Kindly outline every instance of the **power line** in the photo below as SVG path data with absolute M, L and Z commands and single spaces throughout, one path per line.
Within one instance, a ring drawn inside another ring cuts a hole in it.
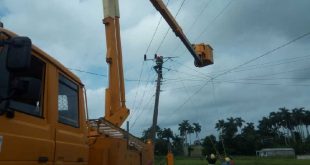
M 256 69 L 260 69 L 263 66 L 267 66 L 263 68 L 274 66 L 278 66 L 279 65 L 292 63 L 297 62 L 302 60 L 308 60 L 308 59 L 310 56 L 310 55 L 305 55 L 307 56 L 301 56 L 289 58 L 286 58 L 279 60 L 270 61 L 265 63 L 250 65 L 240 67 L 240 70 L 236 70 L 233 72 L 240 72 L 252 70 Z M 231 69 L 224 69 L 214 72 L 211 73 L 216 74 L 224 72 L 229 70 Z M 251 68 L 251 67 L 255 67 L 256 68 Z M 246 69 L 247 67 L 249 69 Z M 182 65 L 181 62 L 180 64 Z M 303 62 L 305 61 L 301 61 Z M 243 69 L 244 67 L 245 69 Z
M 140 101 L 137 106 L 137 107 L 134 106 L 131 108 L 135 109 L 139 109 L 140 105 L 141 107 L 141 101 L 142 103 L 146 92 L 146 87 L 143 91 L 142 97 Z M 150 80 L 150 75 L 152 74 L 147 74 L 147 82 L 145 86 L 147 87 L 149 84 L 149 82 L 151 82 L 152 85 L 153 81 L 148 81 Z M 133 114 L 129 116 L 129 122 L 133 116 Z M 151 67 L 149 72 L 151 72 L 152 68 Z M 138 87 L 137 91 L 139 89 Z M 134 112 L 135 114 L 135 111 Z
M 163 17 L 161 16 L 155 30 L 149 43 L 147 48 L 145 52 L 145 54 L 147 54 L 152 43 L 158 30 L 158 29 Z M 168 0 L 166 4 L 167 7 L 168 5 L 170 1 L 171 0 Z
M 309 35 L 310 35 L 310 32 L 306 32 L 308 33 L 305 33 L 285 43 L 273 49 L 266 52 L 261 55 L 247 61 L 239 65 L 234 67 L 229 70 L 219 74 L 213 77 L 218 77 L 226 74 L 232 72 L 230 71 L 236 70 L 236 69 L 246 65 L 255 61 L 263 57 L 271 54 L 282 48 L 283 48 L 301 39 Z
M 246 81 L 264 81 L 279 80 L 310 80 L 310 77 L 306 78 L 305 77 L 301 78 L 285 77 L 281 78 L 283 77 L 273 77 L 271 78 L 243 78 L 239 79 L 227 80 L 217 80 L 220 81 L 232 81 L 239 80 L 243 81 L 241 80 Z
M 224 83 L 222 82 L 227 83 L 242 84 L 257 85 L 273 86 L 279 86 L 277 85 L 286 86 L 299 86 L 301 87 L 310 86 L 310 84 L 289 84 L 273 83 L 264 83 L 250 82 L 246 82 L 230 81 L 217 81 L 215 82 Z
M 142 98 L 138 104 L 138 106 L 134 109 L 140 109 L 142 105 L 144 98 L 145 100 L 145 96 L 147 89 L 148 88 L 146 88 L 145 88 L 142 95 Z M 151 86 L 154 84 L 155 80 L 155 76 L 156 77 L 155 75 L 152 80 L 151 82 L 150 80 L 151 83 L 148 82 L 146 85 L 146 87 L 147 87 L 148 83 L 150 87 Z M 149 89 L 148 91 L 150 91 Z
M 287 64 L 283 62 L 291 63 L 289 62 L 293 61 L 293 62 L 302 60 L 307 59 L 310 57 L 310 53 L 309 55 L 294 57 L 290 58 L 286 58 L 279 60 L 270 61 L 265 63 L 250 65 L 243 67 L 241 68 L 246 68 L 260 66 L 278 65 L 280 61 L 281 63 L 282 64 Z
M 151 101 L 154 96 L 153 94 L 152 98 L 151 96 L 147 103 L 143 106 L 143 108 L 137 116 L 130 128 L 131 130 L 135 125 L 137 120 L 142 118 L 139 117 L 144 113 L 142 112 L 146 112 L 144 111 L 146 106 L 150 104 Z
M 72 68 L 66 68 L 73 71 L 82 72 L 80 73 L 85 73 L 89 74 L 103 77 L 107 77 L 107 75 L 97 73 L 86 71 L 80 69 Z
M 234 0 L 230 0 L 228 4 L 219 12 L 221 13 L 217 13 L 219 14 L 215 16 L 217 17 L 213 17 L 215 18 L 208 24 L 210 25 L 212 25 L 225 11 L 231 4 L 233 1 Z M 197 37 L 194 41 L 195 43 L 198 39 L 199 38 L 206 32 L 206 30 L 210 27 L 207 25 Z
M 104 77 L 107 78 L 107 75 L 103 74 L 101 74 L 93 72 L 83 70 L 74 68 L 66 68 L 70 70 L 79 72 L 88 74 L 96 76 Z M 147 80 L 143 80 L 137 79 L 139 80 L 135 79 L 126 79 L 126 78 L 123 80 L 130 82 L 135 82 L 139 81 L 137 82 L 141 81 L 146 82 L 150 82 Z
M 198 15 L 194 21 L 188 29 L 188 31 L 187 32 L 192 29 L 192 27 L 196 24 L 200 17 L 208 7 L 212 1 L 213 0 L 209 0 L 205 5 Z
M 206 74 L 206 73 L 201 72 L 187 65 L 181 63 L 175 60 L 171 60 L 174 62 L 182 66 L 186 66 L 185 67 L 194 71 L 207 77 L 213 78 L 211 76 Z
M 173 113 L 182 108 L 189 100 L 190 99 L 195 95 L 199 93 L 209 82 L 219 77 L 229 73 L 234 70 L 238 68 L 248 64 L 254 61 L 258 60 L 258 59 L 271 54 L 278 50 L 287 46 L 309 35 L 310 35 L 310 32 L 307 32 L 279 46 L 271 50 L 266 52 L 261 55 L 247 61 L 237 66 L 232 68 L 229 70 L 214 76 L 209 80 L 202 85 L 201 88 L 200 88 L 191 95 L 191 97 L 190 97 L 174 111 L 173 112 Z
M 158 29 L 163 17 L 161 16 L 155 30 L 149 43 L 145 52 L 145 56 L 147 54 L 152 43 L 158 30 Z M 138 89 L 140 86 L 140 82 L 143 70 L 144 62 L 143 60 L 141 70 L 140 72 L 138 84 Z M 135 106 L 136 99 L 138 92 L 138 90 L 137 90 L 135 95 L 133 105 L 133 109 Z M 168 5 L 170 1 L 171 0 L 168 0 L 166 4 L 167 7 Z
M 209 0 L 202 9 L 198 15 L 190 26 L 186 32 L 187 34 L 197 22 L 199 18 L 207 8 L 212 1 L 213 0 Z M 181 44 L 177 44 L 179 45 L 174 49 L 171 51 L 176 52 L 176 50 L 178 50 L 181 46 Z M 185 52 L 184 50 L 184 52 L 183 55 Z
M 156 51 L 157 54 L 158 52 L 165 40 L 170 30 L 170 28 L 169 26 L 165 34 L 158 47 Z M 183 0 L 175 16 L 175 20 L 176 18 L 180 12 L 186 0 Z
M 169 68 L 168 68 L 162 67 L 169 70 L 167 71 L 172 71 L 183 74 L 186 74 L 194 77 L 201 78 L 205 79 L 205 77 L 203 76 L 191 74 L 183 71 L 179 71 L 175 69 Z M 210 77 L 210 76 L 209 75 L 209 77 Z
M 137 87 L 138 89 L 140 87 L 140 84 L 141 80 L 140 82 L 141 78 L 143 72 L 144 60 L 142 63 L 141 71 L 140 72 L 139 79 Z M 138 90 L 137 90 L 135 94 L 134 101 L 133 102 L 133 106 L 132 106 L 134 109 L 135 105 L 136 99 L 138 92 Z
M 303 68 L 301 69 L 296 69 L 280 72 L 279 72 L 271 74 L 267 74 L 254 76 L 248 77 L 249 78 L 265 77 L 274 76 L 275 75 L 284 74 L 292 72 L 301 71 L 308 71 L 305 69 L 310 69 L 310 68 Z
M 211 25 L 219 18 L 230 5 L 232 2 L 232 0 L 220 11 L 220 12 L 219 14 L 215 16 L 213 20 L 209 23 L 209 25 L 207 25 L 197 37 L 194 41 L 194 43 L 198 40 L 207 29 Z M 209 4 L 206 5 L 206 9 L 207 7 L 211 2 L 213 0 L 211 0 Z M 178 47 L 174 50 L 179 49 L 180 45 L 178 45 Z M 186 51 L 182 51 L 184 52 L 180 54 L 185 54 Z M 205 9 L 201 12 L 203 13 L 203 12 Z M 179 56 L 181 55 L 176 55 Z
M 294 60 L 296 61 L 292 61 L 279 63 L 272 65 L 262 65 L 259 67 L 254 67 L 246 69 L 241 69 L 233 71 L 235 72 L 241 72 L 253 70 L 260 69 L 264 69 L 272 67 L 275 67 L 281 65 L 295 63 L 301 61 L 301 60 Z M 305 61 L 303 61 L 307 59 L 303 59 L 302 58 L 302 62 L 306 62 Z M 310 58 L 308 59 L 309 61 L 310 59 Z M 263 66 L 265 67 L 262 67 Z

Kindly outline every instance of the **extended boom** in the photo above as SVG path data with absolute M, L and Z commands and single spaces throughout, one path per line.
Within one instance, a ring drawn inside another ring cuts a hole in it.
M 175 19 L 169 11 L 165 5 L 162 0 L 150 0 L 154 7 L 158 10 L 169 25 L 176 35 L 176 36 L 180 38 L 180 39 L 191 54 L 193 56 L 194 60 L 195 66 L 199 67 L 203 67 L 208 65 L 213 64 L 213 55 L 212 50 L 213 50 L 211 46 L 203 44 L 192 45 L 189 41 L 179 25 Z

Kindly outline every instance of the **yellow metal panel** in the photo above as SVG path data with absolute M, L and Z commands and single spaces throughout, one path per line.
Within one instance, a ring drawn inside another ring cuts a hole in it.
M 42 98 L 43 102 L 42 107 L 43 113 L 43 117 L 37 117 L 15 111 L 15 116 L 13 119 L 9 119 L 4 116 L 0 116 L 0 134 L 3 138 L 2 147 L 0 154 L 0 164 L 6 161 L 11 161 L 15 164 L 38 164 L 39 157 L 47 158 L 51 162 L 54 158 L 54 150 L 55 146 L 54 141 L 54 135 L 55 135 L 53 126 L 50 122 L 47 111 L 48 103 L 47 99 Z M 48 96 L 47 83 L 44 83 L 44 96 Z M 41 58 L 40 55 L 35 52 L 31 52 L 36 56 L 45 62 L 48 62 Z M 46 71 L 45 76 L 47 80 L 48 74 Z M 46 67 L 47 69 L 48 65 L 47 63 Z
M 79 128 L 77 128 L 67 125 L 60 123 L 56 120 L 56 135 L 55 140 L 56 144 L 55 157 L 55 161 L 59 164 L 63 161 L 64 165 L 70 162 L 72 163 L 73 162 L 78 163 L 84 162 L 84 163 L 88 161 L 88 154 L 89 150 L 87 142 L 87 134 L 84 110 L 84 105 L 81 104 L 84 103 L 80 100 L 84 98 L 83 96 L 82 87 L 79 87 L 79 110 L 78 108 L 79 114 Z M 58 78 L 59 73 L 53 77 L 57 77 L 57 84 L 54 88 L 57 92 L 58 90 Z M 71 81 L 75 82 L 75 80 L 69 77 L 64 73 L 60 73 L 65 75 L 68 79 L 71 79 Z M 57 106 L 55 110 L 53 110 L 57 113 L 56 118 L 57 119 L 58 119 L 58 108 Z M 57 96 L 58 98 L 58 92 L 57 94 L 56 98 Z

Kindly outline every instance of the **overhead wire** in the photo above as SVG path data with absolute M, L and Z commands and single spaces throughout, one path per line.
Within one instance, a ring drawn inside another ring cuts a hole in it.
M 164 68 L 168 70 L 169 71 L 177 72 L 180 73 L 192 76 L 198 78 L 200 78 L 205 79 L 206 77 L 199 75 L 197 75 L 189 73 L 182 71 L 177 70 L 175 69 L 163 67 Z M 208 77 L 210 77 L 209 75 Z
M 198 21 L 199 19 L 207 8 L 209 8 L 207 7 L 211 4 L 212 0 L 210 0 L 207 2 L 206 3 L 198 15 L 190 26 L 186 32 L 188 33 Z
M 201 75 L 204 75 L 206 77 L 212 78 L 212 76 L 207 74 L 203 72 L 201 72 L 185 64 L 179 62 L 175 60 L 171 60 L 174 62 L 180 65 L 192 70 L 196 72 Z
M 310 84 L 289 84 L 273 83 L 264 83 L 250 82 L 246 82 L 230 81 L 226 81 L 220 80 L 222 81 L 217 81 L 215 82 L 222 83 L 227 83 L 242 84 L 257 85 L 272 86 L 290 86 L 299 87 L 297 86 L 301 87 L 310 86 Z
M 107 77 L 107 75 L 96 73 L 83 70 L 75 68 L 66 68 L 73 71 L 82 72 L 80 73 L 85 73 L 89 74 L 103 77 Z
M 143 59 L 141 70 L 139 75 L 139 79 L 137 87 L 138 89 L 140 86 L 141 78 L 143 71 L 144 64 L 144 60 Z M 134 108 L 135 106 L 136 99 L 138 94 L 138 90 L 137 89 L 134 97 L 134 99 L 132 107 Z
M 147 54 L 152 43 L 158 30 L 158 29 L 163 17 L 161 16 L 155 30 L 149 43 L 145 52 L 145 54 Z M 168 0 L 166 4 L 167 7 L 168 5 L 170 1 L 171 0 Z
M 222 73 L 216 75 L 212 78 L 207 81 L 196 91 L 176 109 L 174 110 L 172 114 L 175 114 L 175 112 L 181 109 L 191 98 L 197 94 L 211 81 L 221 76 L 225 75 L 238 68 L 242 66 L 244 66 L 257 60 L 263 57 L 271 54 L 277 51 L 278 50 L 283 48 L 305 37 L 309 35 L 310 35 L 310 32 L 307 32 L 291 40 L 280 45 L 275 48 L 268 51 L 260 55 L 245 62 L 232 68 L 229 70 Z
M 144 88 L 142 95 L 142 97 L 140 101 L 137 106 L 132 107 L 132 109 L 136 110 L 137 109 L 138 110 L 141 104 L 141 102 L 143 102 L 146 91 L 146 88 Z M 150 80 L 150 76 L 151 74 L 150 73 L 152 69 L 152 68 L 151 66 L 149 73 L 148 75 L 147 73 L 147 83 L 144 85 L 147 87 L 149 83 L 150 82 L 151 82 L 152 85 L 152 81 L 150 81 L 148 80 Z M 133 114 L 137 112 L 135 111 L 132 112 L 134 113 L 130 115 L 128 121 L 130 121 L 134 115 Z M 136 89 L 139 90 L 139 88 Z
M 286 58 L 279 60 L 270 61 L 265 63 L 249 65 L 239 67 L 240 70 L 236 70 L 232 72 L 241 72 L 251 70 L 254 70 L 250 67 L 257 67 L 257 69 L 259 69 L 263 66 L 268 66 L 266 67 L 273 66 L 277 66 L 279 65 L 292 63 L 297 62 L 303 60 L 308 60 L 309 57 L 310 59 L 310 55 L 305 55 L 307 56 L 301 56 L 289 58 Z M 214 72 L 215 71 L 211 72 L 216 75 L 217 74 L 230 70 L 232 68 L 228 68 L 226 69 L 218 70 Z M 246 68 L 250 68 L 250 69 L 247 70 Z M 184 65 L 182 64 L 180 63 L 180 65 Z
M 161 23 L 163 17 L 161 16 L 156 27 L 154 32 L 149 43 L 145 52 L 145 56 L 147 54 L 150 48 L 151 44 L 152 44 L 156 34 L 158 30 Z M 138 85 L 137 88 L 141 87 L 140 86 L 140 81 L 142 74 L 142 72 L 145 60 L 144 62 L 143 60 L 142 64 L 142 68 L 140 72 Z M 138 89 L 135 94 L 134 100 L 133 102 L 133 106 L 131 107 L 135 108 L 136 99 L 138 94 Z M 168 0 L 166 4 L 167 7 L 168 5 L 170 1 L 171 0 Z M 130 118 L 131 120 L 131 117 L 134 115 L 131 115 Z
M 234 0 L 230 0 L 224 8 L 216 15 L 212 21 L 208 24 L 207 25 L 201 32 L 194 41 L 194 43 L 201 37 L 202 37 L 205 32 L 206 34 L 207 29 L 211 26 L 208 26 L 214 24 L 217 19 L 226 11 L 233 1 Z
M 167 36 L 170 30 L 170 28 L 169 26 L 165 34 L 158 47 L 156 51 L 157 54 L 158 52 L 159 51 Z M 180 12 L 186 0 L 183 0 L 177 12 L 174 17 L 175 17 L 175 20 L 176 18 Z
M 140 119 L 139 115 L 140 116 L 143 115 L 143 114 L 145 111 L 147 105 L 149 105 L 152 99 L 153 97 L 154 99 L 154 94 L 152 97 L 151 96 L 145 105 L 144 105 L 142 110 L 140 112 L 135 119 L 133 123 L 130 127 L 131 130 L 135 125 L 138 119 Z
M 308 33 L 305 33 L 287 42 L 284 42 L 286 43 L 280 45 L 275 48 L 268 51 L 260 55 L 245 62 L 230 69 L 226 71 L 215 76 L 213 77 L 218 77 L 226 74 L 231 72 L 236 69 L 246 65 L 255 61 L 263 57 L 271 54 L 277 51 L 278 50 L 283 48 L 303 38 L 309 35 L 310 35 L 310 32 L 306 32 Z
M 142 109 L 141 107 L 140 109 L 140 114 L 138 114 L 135 121 L 133 122 L 135 123 L 137 119 L 141 118 L 140 117 L 143 113 L 145 108 L 149 103 L 149 102 L 145 104 L 144 105 Z M 142 107 L 142 100 L 140 103 L 141 106 Z M 164 76 L 167 72 L 166 72 L 162 75 Z M 155 81 L 155 77 L 153 82 L 154 84 Z M 170 59 L 169 57 L 166 61 Z M 141 97 L 144 98 L 144 97 L 145 96 Z M 168 70 L 168 72 L 169 72 L 169 71 Z
M 75 68 L 66 68 L 70 70 L 79 72 L 88 74 L 96 76 L 103 77 L 107 78 L 107 75 L 93 72 L 83 70 Z M 124 78 L 126 79 L 123 80 L 130 82 L 135 82 L 139 81 L 144 82 L 148 82 L 148 80 L 131 79 Z
M 308 62 L 304 60 L 310 60 L 309 56 L 308 58 L 305 58 L 297 60 L 292 60 L 287 62 L 283 62 L 272 64 L 264 64 L 253 67 L 249 67 L 246 69 L 241 69 L 233 71 L 235 72 L 240 72 L 253 70 L 260 69 L 264 69 L 277 66 L 279 65 L 290 64 L 302 61 L 303 62 Z
M 232 2 L 232 0 L 230 0 L 227 4 L 214 18 L 201 32 L 196 38 L 195 38 L 193 43 L 196 43 L 199 38 L 203 35 L 210 26 L 210 25 L 214 24 L 214 23 L 225 11 L 230 6 Z M 185 54 L 186 52 L 186 50 L 184 50 L 183 53 L 180 54 Z M 179 47 L 178 45 L 178 47 L 177 50 Z M 176 55 L 179 56 L 181 55 Z
M 207 1 L 205 5 L 204 5 L 202 9 L 197 16 L 193 22 L 189 27 L 187 31 L 185 32 L 188 33 L 189 33 L 190 30 L 192 30 L 192 28 L 198 21 L 200 17 L 208 7 L 211 3 L 212 1 L 213 0 L 208 0 L 210 1 Z M 171 51 L 176 52 L 178 51 L 181 46 L 181 44 L 178 44 L 176 48 Z M 186 52 L 184 50 L 184 53 L 180 53 L 183 54 Z M 179 55 L 181 54 L 177 55 L 177 56 L 181 56 Z
M 247 68 L 251 67 L 264 66 L 274 65 L 278 65 L 279 62 L 285 64 L 292 62 L 290 61 L 295 61 L 293 62 L 306 59 L 310 58 L 310 54 L 307 55 L 294 57 L 286 58 L 278 60 L 278 59 L 276 60 L 263 63 L 250 65 L 242 67 L 240 68 Z M 283 63 L 286 62 L 288 63 Z
M 264 66 L 264 68 L 269 67 L 276 66 L 284 64 L 293 63 L 301 61 L 304 62 L 304 60 L 305 60 L 309 59 L 310 55 L 305 55 L 307 56 L 300 56 L 291 58 L 287 58 L 280 60 L 268 62 L 260 64 L 251 65 L 249 66 L 245 66 L 246 67 L 256 67 L 245 70 L 237 70 L 234 72 L 238 72 L 251 70 L 259 68 L 262 66 Z M 207 76 L 208 77 L 212 78 L 213 77 L 202 72 L 200 72 L 186 65 L 181 63 L 174 60 L 172 61 L 175 62 L 188 68 L 200 74 L 204 74 L 206 77 L 202 77 L 185 72 L 182 72 L 174 69 L 168 68 L 167 69 L 184 74 L 186 74 L 195 77 L 200 78 L 202 79 L 193 79 L 185 78 L 183 79 L 179 77 L 180 78 L 176 78 L 164 79 L 164 82 L 171 81 L 202 81 L 206 79 Z M 83 70 L 74 68 L 66 68 L 70 70 L 88 74 L 95 75 L 93 76 L 107 77 L 107 75 L 97 73 Z M 286 71 L 278 73 L 273 74 L 261 75 L 256 75 L 259 77 L 266 76 L 270 76 L 278 74 L 283 74 L 289 72 L 299 71 L 303 71 L 305 69 L 299 69 L 295 70 L 294 68 L 294 70 Z M 132 79 L 125 79 L 125 81 L 138 81 L 140 80 Z M 140 79 L 141 82 L 151 82 L 148 80 L 142 80 Z M 283 79 L 295 79 L 293 78 L 281 78 Z M 262 80 L 256 78 L 252 80 Z M 248 80 L 251 78 L 244 78 Z M 243 67 L 239 67 L 244 69 L 244 65 Z M 268 79 L 263 79 L 266 80 L 270 80 Z M 239 79 L 237 80 L 241 80 L 243 79 Z M 281 79 L 280 78 L 276 78 L 279 79 Z M 279 63 L 276 62 L 278 61 Z M 299 78 L 294 78 L 297 79 Z
M 207 2 L 206 3 L 203 7 L 199 14 L 198 14 L 193 22 L 189 27 L 185 34 L 187 34 L 198 21 L 200 17 L 208 7 L 212 1 L 213 0 L 210 0 Z M 181 46 L 181 44 L 178 44 L 176 48 L 171 50 L 174 52 L 176 52 Z

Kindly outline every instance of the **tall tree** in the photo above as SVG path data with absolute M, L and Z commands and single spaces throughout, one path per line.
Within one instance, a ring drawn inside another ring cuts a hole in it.
M 183 120 L 182 123 L 178 124 L 179 126 L 178 130 L 180 131 L 180 135 L 184 138 L 182 139 L 185 139 L 186 144 L 187 142 L 187 137 L 188 129 L 190 125 L 189 121 L 187 120 Z
M 215 127 L 217 130 L 218 131 L 223 132 L 225 121 L 221 119 L 222 120 L 218 120 L 218 121 L 215 126 Z
M 304 114 L 305 114 L 303 121 L 304 119 L 304 123 L 306 127 L 307 134 L 307 138 L 310 138 L 309 131 L 308 126 L 309 128 L 310 122 L 310 111 L 309 110 L 305 110 Z
M 216 138 L 214 135 L 209 135 L 211 136 L 206 136 L 203 140 L 202 147 L 203 145 L 203 154 L 206 155 L 214 154 L 219 155 L 218 148 L 217 150 L 217 145 L 218 141 L 217 143 Z
M 173 133 L 171 129 L 169 128 L 164 128 L 162 131 L 162 138 L 166 138 L 169 143 L 170 143 L 170 139 L 173 139 L 174 135 L 173 137 Z
M 291 118 L 292 116 L 288 109 L 284 107 L 283 108 L 279 108 L 283 124 L 282 122 L 282 125 L 286 128 L 287 128 L 290 133 L 291 137 L 292 136 L 294 143 L 296 143 L 295 135 L 293 131 L 294 127 L 292 118 Z
M 173 148 L 173 153 L 177 155 L 182 155 L 184 154 L 183 145 L 183 141 L 184 139 L 177 135 L 175 135 L 173 136 L 173 140 L 172 145 L 173 143 L 172 150 Z
M 302 127 L 304 126 L 303 117 L 304 119 L 304 108 L 294 108 L 293 110 L 292 108 L 292 112 L 291 114 L 293 121 L 293 125 L 296 129 L 302 139 L 304 138 L 304 132 Z
M 198 123 L 193 123 L 194 129 L 194 131 L 196 135 L 196 139 L 199 139 L 199 134 L 201 131 L 201 125 L 197 122 Z
M 150 132 L 151 134 L 151 127 L 145 130 L 143 130 L 141 139 L 145 140 L 144 141 L 148 139 L 151 139 L 150 135 L 151 136 Z M 157 124 L 156 129 L 157 137 L 161 136 L 161 129 Z
M 191 134 L 195 133 L 194 132 L 194 127 L 191 125 L 189 125 L 187 131 L 189 135 L 190 143 L 189 143 L 191 146 Z

